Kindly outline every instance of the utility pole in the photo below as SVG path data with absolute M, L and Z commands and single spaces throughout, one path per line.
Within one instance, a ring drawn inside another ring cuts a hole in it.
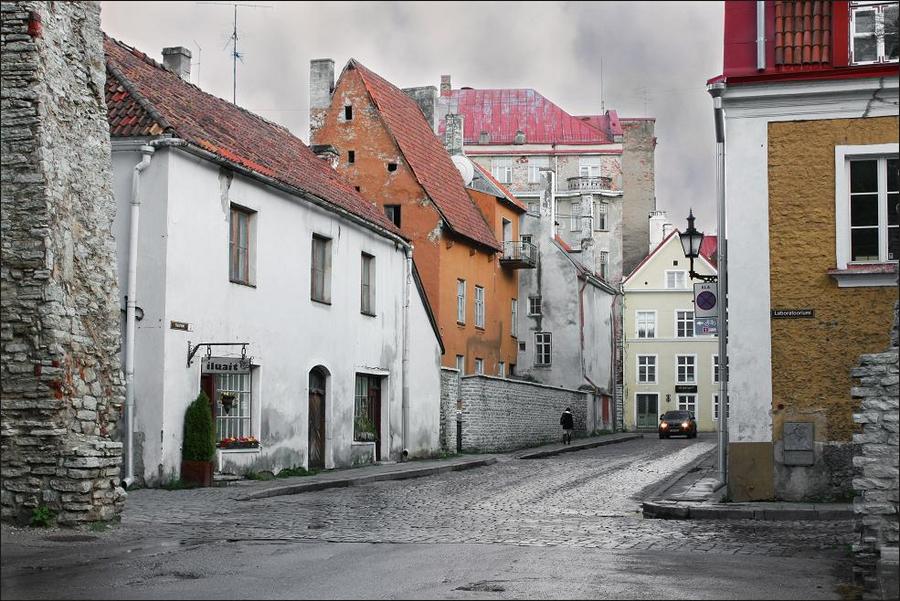
M 198 2 L 198 4 L 205 5 L 233 6 L 233 30 L 230 43 L 232 46 L 233 76 L 233 104 L 236 104 L 236 64 L 238 59 L 243 60 L 243 57 L 238 50 L 238 7 L 257 8 L 272 8 L 272 5 L 245 4 L 241 3 L 208 2 Z

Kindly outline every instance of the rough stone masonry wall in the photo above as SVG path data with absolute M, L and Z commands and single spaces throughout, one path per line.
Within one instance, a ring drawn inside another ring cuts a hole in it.
M 3 520 L 28 521 L 34 507 L 47 506 L 62 524 L 112 519 L 121 511 L 125 495 L 119 484 L 122 445 L 110 439 L 124 397 L 119 360 L 119 306 L 111 225 L 115 210 L 111 187 L 110 144 L 104 96 L 105 71 L 98 2 L 2 2 L 2 16 L 2 252 L 0 316 L 0 351 L 2 478 L 0 493 Z
M 462 450 L 470 452 L 501 452 L 548 443 L 561 441 L 562 431 L 559 422 L 562 413 L 566 407 L 570 407 L 573 413 L 576 436 L 586 432 L 588 394 L 579 391 L 493 377 L 473 375 L 461 377 L 460 394 L 462 406 Z
M 891 346 L 885 353 L 862 355 L 859 366 L 851 371 L 851 376 L 860 379 L 860 385 L 851 389 L 852 396 L 860 401 L 859 409 L 853 416 L 855 422 L 861 425 L 861 433 L 854 434 L 854 441 L 859 444 L 860 453 L 852 459 L 858 476 L 852 480 L 857 496 L 853 501 L 859 540 L 854 546 L 857 576 L 870 588 L 874 586 L 876 564 L 881 554 L 881 547 L 898 547 L 898 502 L 900 494 L 900 472 L 898 468 L 898 412 L 900 405 L 898 386 L 898 316 L 898 303 L 895 302 Z
M 455 453 L 457 449 L 457 402 L 459 395 L 460 376 L 458 370 L 450 368 L 441 368 L 441 392 L 440 415 L 440 446 L 444 452 Z

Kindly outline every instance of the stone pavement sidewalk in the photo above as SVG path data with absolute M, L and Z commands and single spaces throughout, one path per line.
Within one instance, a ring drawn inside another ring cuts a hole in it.
M 715 449 L 696 461 L 677 479 L 654 492 L 642 505 L 644 518 L 681 519 L 767 520 L 771 521 L 792 520 L 850 520 L 854 517 L 852 504 L 846 503 L 755 502 L 722 502 L 726 491 L 717 478 L 716 455 Z
M 231 487 L 248 487 L 247 494 L 240 496 L 238 500 L 249 500 L 304 493 L 333 488 L 361 485 L 379 481 L 418 478 L 453 471 L 458 471 L 491 465 L 502 459 L 528 459 L 544 457 L 627 441 L 640 438 L 641 434 L 621 433 L 576 439 L 571 445 L 553 444 L 501 454 L 477 455 L 462 455 L 446 459 L 428 460 L 418 460 L 400 463 L 387 463 L 347 469 L 331 470 L 312 475 L 264 481 L 239 480 L 229 483 Z

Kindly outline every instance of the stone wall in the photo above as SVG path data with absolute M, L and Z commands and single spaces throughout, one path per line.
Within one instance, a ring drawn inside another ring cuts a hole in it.
M 620 118 L 624 134 L 624 141 L 622 159 L 623 183 L 623 257 L 622 264 L 623 274 L 628 275 L 648 253 L 649 243 L 649 212 L 656 210 L 655 183 L 655 149 L 657 141 L 654 133 L 655 127 L 655 119 L 634 119 Z
M 440 446 L 443 451 L 453 453 L 457 452 L 457 403 L 459 396 L 460 377 L 458 370 L 450 368 L 441 368 L 441 391 L 440 414 Z
M 851 390 L 852 396 L 859 401 L 859 408 L 852 418 L 861 426 L 861 432 L 854 435 L 854 442 L 858 443 L 860 451 L 852 460 L 857 472 L 857 477 L 852 480 L 857 494 L 854 503 L 858 541 L 854 546 L 857 575 L 870 590 L 876 586 L 876 565 L 884 547 L 898 548 L 898 496 L 900 492 L 900 478 L 898 470 L 898 413 L 900 406 L 898 394 L 898 305 L 894 304 L 894 322 L 891 337 L 891 347 L 884 353 L 862 355 L 858 368 L 852 369 L 851 376 L 860 379 L 859 385 Z
M 2 2 L 2 249 L 0 325 L 2 400 L 0 438 L 2 446 L 2 520 L 27 521 L 38 505 L 54 511 L 60 524 L 112 519 L 121 511 L 125 493 L 119 486 L 122 445 L 110 439 L 124 398 L 119 359 L 120 338 L 118 290 L 115 273 L 115 248 L 110 229 L 115 210 L 111 189 L 110 147 L 104 95 L 105 71 L 98 2 Z
M 467 452 L 502 452 L 549 443 L 561 441 L 562 432 L 559 420 L 564 408 L 571 407 L 574 418 L 576 436 L 585 434 L 589 394 L 585 392 L 487 376 L 474 375 L 462 377 L 459 384 L 461 405 L 462 435 L 462 451 Z M 456 416 L 452 415 L 448 428 L 455 425 Z M 452 379 L 448 378 L 447 383 L 452 387 Z

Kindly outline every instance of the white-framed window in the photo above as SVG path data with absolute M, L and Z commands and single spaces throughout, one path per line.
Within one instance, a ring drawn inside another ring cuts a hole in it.
M 242 373 L 232 374 L 215 374 L 216 398 L 216 429 L 217 441 L 226 438 L 236 438 L 253 435 L 252 424 L 252 412 L 251 373 Z M 228 393 L 236 397 L 227 415 L 220 400 L 223 393 Z
M 528 183 L 533 184 L 541 183 L 541 169 L 549 169 L 549 157 L 529 157 L 528 162 Z
M 656 338 L 656 325 L 657 315 L 656 311 L 644 311 L 638 310 L 636 313 L 636 335 L 638 339 L 647 338 Z
M 579 157 L 579 177 L 600 177 L 601 165 L 601 157 L 591 156 L 593 157 Z
M 552 336 L 550 332 L 535 332 L 535 365 L 540 366 L 547 366 L 551 365 L 552 355 Z
M 608 228 L 607 223 L 608 203 L 598 200 L 594 204 L 593 227 L 595 231 L 606 231 Z
M 482 375 L 484 374 L 484 359 L 475 357 L 475 374 Z
M 311 299 L 325 303 L 330 303 L 331 279 L 331 249 L 332 241 L 325 237 L 313 234 L 312 238 L 311 267 Z
M 676 364 L 677 382 L 683 384 L 696 384 L 696 355 L 676 355 Z
M 600 277 L 604 280 L 608 280 L 609 270 L 609 251 L 600 251 L 598 257 L 598 270 Z
M 657 355 L 637 355 L 637 382 L 643 384 L 657 384 Z
M 718 420 L 720 411 L 719 404 L 719 394 L 717 393 L 713 395 L 713 408 L 714 420 Z M 730 396 L 728 396 L 726 402 L 726 414 L 727 418 L 730 418 Z
M 683 411 L 689 411 L 696 420 L 698 416 L 697 411 L 697 394 L 677 394 L 677 400 L 678 410 Z
M 581 200 L 573 200 L 570 204 L 570 230 L 574 232 L 576 231 L 580 231 L 581 227 L 580 221 L 581 221 Z
M 694 311 L 676 311 L 675 324 L 676 337 L 681 338 L 694 337 Z
M 665 270 L 665 289 L 687 289 L 687 272 L 683 270 Z
M 491 170 L 492 176 L 500 182 L 506 184 L 511 183 L 512 167 L 512 159 L 508 158 L 496 158 L 491 160 Z
M 511 317 L 510 332 L 513 337 L 517 337 L 518 333 L 518 303 L 517 299 L 511 299 Z
M 465 324 L 466 316 L 466 281 L 462 279 L 457 279 L 457 322 L 461 324 Z
M 501 361 L 498 364 L 497 375 L 501 378 L 505 378 L 506 376 L 506 369 L 505 362 Z
M 361 313 L 368 315 L 375 315 L 375 257 L 366 253 L 361 253 Z
M 479 328 L 484 328 L 485 322 L 485 292 L 483 287 L 479 286 L 475 286 L 475 326 Z
M 718 355 L 712 355 L 712 383 L 719 383 L 719 366 Z
M 376 415 L 380 409 L 381 391 L 381 377 L 357 373 L 356 380 L 354 411 L 354 441 L 368 441 L 373 439 L 372 434 L 377 437 L 381 434 L 376 431 L 376 426 L 380 421 L 380 416 Z
M 900 256 L 900 245 L 897 214 L 895 208 L 898 202 L 898 157 L 900 145 L 892 144 L 835 146 L 835 179 L 836 257 L 837 270 L 847 271 L 848 264 L 896 262 Z M 883 277 L 867 276 L 865 280 L 858 278 L 859 282 L 851 282 L 838 278 L 839 286 L 851 285 L 895 286 L 896 276 L 889 274 Z
M 528 315 L 532 316 L 535 315 L 542 315 L 542 296 L 529 296 Z
M 851 64 L 868 64 L 898 61 L 898 2 L 851 2 L 851 18 L 850 22 L 851 44 Z
M 229 271 L 230 281 L 238 284 L 251 285 L 255 284 L 254 278 L 255 230 L 256 213 L 248 209 L 232 204 L 230 208 L 229 237 Z
M 465 355 L 456 355 L 456 368 L 459 372 L 459 376 L 465 375 Z

